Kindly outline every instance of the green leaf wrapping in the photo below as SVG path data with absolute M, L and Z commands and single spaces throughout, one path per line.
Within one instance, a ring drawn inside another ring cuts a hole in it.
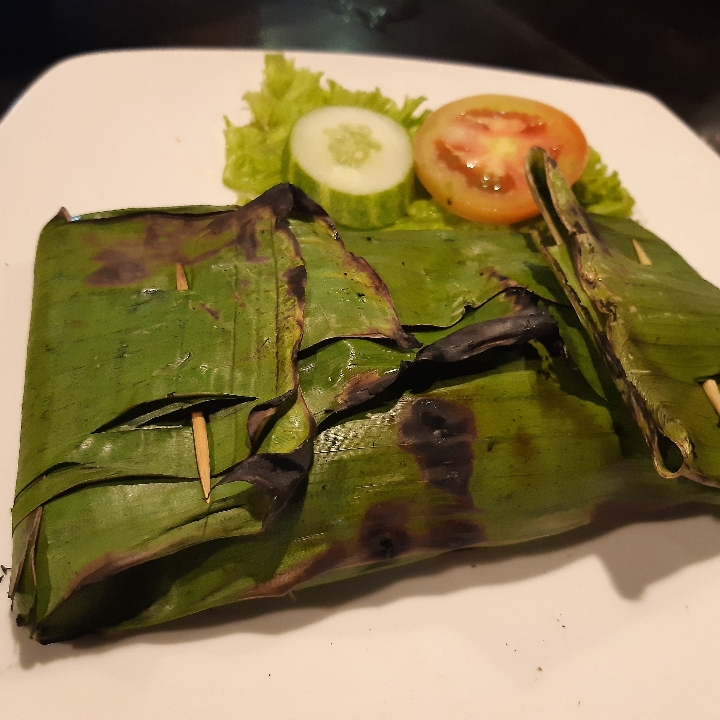
M 348 250 L 364 257 L 385 281 L 393 298 L 395 307 L 403 325 L 448 327 L 459 321 L 468 307 L 478 307 L 501 291 L 515 287 L 525 288 L 547 300 L 562 303 L 568 302 L 558 282 L 530 241 L 519 232 L 504 228 L 493 230 L 479 229 L 446 230 L 400 230 L 353 232 L 344 230 L 343 238 Z
M 43 641 L 59 640 L 92 630 L 128 629 L 147 626 L 243 598 L 280 595 L 294 588 L 422 558 L 462 546 L 516 543 L 568 530 L 589 522 L 609 504 L 622 504 L 640 511 L 688 501 L 718 501 L 712 489 L 685 480 L 670 484 L 657 476 L 647 453 L 627 453 L 622 446 L 634 441 L 618 437 L 615 410 L 602 403 L 560 356 L 548 362 L 533 356 L 504 355 L 458 379 L 439 381 L 428 392 L 405 394 L 387 408 L 346 421 L 321 433 L 315 443 L 315 459 L 305 496 L 260 534 L 201 543 L 79 588 L 58 605 L 49 605 L 35 626 L 36 637 Z M 38 545 L 38 584 L 62 575 L 62 556 L 46 552 L 61 539 L 76 543 L 65 552 L 80 553 L 82 539 L 59 522 L 43 522 Z M 70 518 L 77 499 L 72 494 L 56 500 L 55 517 Z M 626 423 L 629 435 L 638 432 Z
M 313 345 L 334 337 L 376 337 L 408 347 L 418 343 L 401 327 L 385 284 L 367 264 L 347 251 L 323 210 L 291 186 L 279 186 L 243 208 L 127 211 L 71 219 L 62 213 L 44 229 L 38 246 L 30 344 L 28 352 L 20 464 L 13 518 L 17 532 L 15 589 L 26 621 L 52 610 L 63 596 L 133 565 L 212 538 L 258 532 L 278 514 L 307 475 L 315 426 L 300 389 L 296 356 L 304 337 Z M 34 584 L 35 559 L 39 542 L 36 509 L 48 523 L 67 528 L 41 563 L 59 552 L 64 573 L 47 584 Z M 199 410 L 207 414 L 213 488 L 210 506 L 204 504 L 199 488 L 190 413 Z M 67 549 L 94 521 L 98 522 L 92 541 Z M 178 290 L 176 276 L 178 263 L 189 280 L 189 290 Z M 306 305 L 316 322 L 305 332 Z M 114 507 L 113 523 L 101 516 Z M 301 239 L 290 231 L 290 214 Z
M 717 413 L 701 386 L 705 380 L 720 376 L 720 290 L 706 281 L 663 241 L 630 221 L 591 218 L 581 209 L 553 161 L 537 149 L 528 158 L 529 175 L 534 179 L 536 197 L 558 246 L 548 247 L 539 242 L 539 248 L 565 287 L 579 317 L 606 362 L 608 370 L 642 430 L 651 449 L 658 472 L 668 478 L 681 476 L 712 485 L 720 485 L 720 426 Z M 638 244 L 652 264 L 643 264 L 634 243 Z
M 119 432 L 128 411 L 143 415 L 160 404 L 161 415 L 175 412 L 177 400 L 231 398 L 238 404 L 252 401 L 254 409 L 292 391 L 297 382 L 293 358 L 302 337 L 305 268 L 296 241 L 288 231 L 276 228 L 272 205 L 265 200 L 238 209 L 181 216 L 170 212 L 128 213 L 113 217 L 68 221 L 60 215 L 44 229 L 38 246 L 26 380 L 18 490 L 22 490 L 48 469 L 69 461 L 68 456 L 90 435 L 117 424 Z M 256 438 L 240 428 L 235 463 L 248 454 Z M 175 288 L 175 263 L 184 265 L 192 288 L 184 292 Z M 258 420 L 255 435 L 261 430 L 262 421 Z M 241 320 L 244 332 L 235 331 Z
M 320 207 L 290 186 L 280 186 L 243 208 L 137 211 L 54 219 L 43 232 L 38 249 L 14 527 L 12 597 L 19 620 L 41 642 L 148 626 L 237 600 L 288 593 L 291 589 L 420 559 L 458 547 L 523 542 L 578 527 L 617 504 L 641 511 L 688 502 L 719 502 L 716 489 L 681 478 L 669 482 L 657 473 L 645 441 L 647 433 L 612 365 L 608 368 L 602 310 L 575 275 L 570 256 L 506 228 L 338 234 Z M 607 220 L 603 226 L 607 253 L 621 266 L 635 236 L 658 262 L 654 272 L 670 276 L 695 298 L 713 295 L 660 240 L 627 221 Z M 189 414 L 200 409 L 207 416 L 213 487 L 205 504 L 197 477 Z M 539 189 L 549 198 L 548 223 L 556 222 L 566 209 L 545 187 Z M 189 290 L 176 289 L 176 262 L 185 267 Z M 697 386 L 698 363 L 687 377 Z

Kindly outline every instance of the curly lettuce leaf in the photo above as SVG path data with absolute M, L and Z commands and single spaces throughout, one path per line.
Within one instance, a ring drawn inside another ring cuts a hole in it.
M 313 110 L 330 105 L 356 106 L 382 113 L 404 126 L 412 136 L 430 112 L 415 114 L 426 98 L 406 98 L 402 106 L 383 95 L 379 89 L 372 91 L 351 91 L 330 80 L 323 86 L 321 82 L 323 73 L 295 67 L 295 62 L 281 54 L 268 54 L 265 58 L 264 81 L 259 92 L 247 92 L 243 97 L 250 107 L 252 119 L 248 125 L 237 126 L 226 118 L 226 163 L 223 176 L 224 183 L 238 193 L 241 202 L 254 198 L 271 187 L 286 180 L 284 165 L 284 154 L 291 129 L 298 119 Z
M 574 193 L 581 206 L 590 213 L 621 218 L 627 218 L 631 216 L 635 201 L 629 193 L 622 185 L 617 172 L 610 173 L 597 151 L 591 148 L 587 163 L 580 178 L 572 187 Z
M 422 196 L 422 191 L 418 193 L 419 197 L 412 201 L 408 208 L 406 216 L 400 218 L 387 229 L 396 230 L 437 230 L 460 229 L 497 229 L 499 226 L 469 221 L 451 213 L 444 207 L 428 196 Z

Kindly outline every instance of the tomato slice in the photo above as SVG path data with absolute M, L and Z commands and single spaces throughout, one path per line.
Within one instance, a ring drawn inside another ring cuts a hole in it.
M 534 146 L 542 147 L 556 160 L 568 183 L 572 184 L 580 177 L 588 156 L 588 144 L 582 132 L 574 120 L 556 108 L 531 100 L 501 95 L 480 95 L 456 101 L 442 107 L 430 116 L 417 132 L 414 144 L 415 169 L 419 179 L 431 195 L 451 212 L 468 220 L 502 224 L 514 223 L 537 215 L 539 211 L 531 195 L 524 173 L 524 163 L 528 150 Z

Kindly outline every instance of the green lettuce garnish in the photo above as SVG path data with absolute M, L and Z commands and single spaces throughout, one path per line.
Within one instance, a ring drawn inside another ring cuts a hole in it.
M 602 215 L 621 218 L 627 218 L 631 216 L 635 201 L 626 189 L 622 186 L 617 172 L 610 173 L 607 167 L 602 161 L 599 154 L 591 147 L 587 163 L 580 178 L 571 186 L 580 205 L 589 212 Z
M 286 148 L 293 125 L 301 117 L 318 108 L 330 105 L 356 106 L 382 113 L 404 126 L 412 137 L 431 111 L 417 112 L 426 98 L 406 98 L 402 107 L 376 89 L 372 91 L 351 91 L 328 79 L 323 84 L 323 73 L 295 67 L 295 62 L 281 54 L 266 54 L 263 84 L 258 92 L 247 92 L 243 97 L 252 112 L 252 122 L 243 126 L 235 125 L 225 117 L 226 161 L 223 176 L 224 183 L 237 193 L 240 204 L 249 201 L 275 185 L 287 181 L 285 169 Z M 597 152 L 591 148 L 587 164 L 580 179 L 572 187 L 581 205 L 589 212 L 623 218 L 631 217 L 634 200 L 622 185 L 616 172 L 610 173 Z M 431 198 L 418 184 L 416 199 L 409 206 L 407 216 L 400 219 L 393 227 L 399 229 L 450 229 L 468 225 L 477 226 L 450 213 Z
M 295 67 L 295 63 L 281 54 L 269 54 L 265 56 L 264 82 L 259 92 L 247 92 L 243 97 L 252 111 L 252 121 L 246 126 L 236 126 L 226 118 L 226 163 L 223 176 L 224 183 L 238 193 L 241 202 L 252 199 L 271 187 L 286 180 L 284 169 L 285 150 L 292 127 L 298 119 L 311 111 L 324 106 L 339 105 L 360 107 L 384 114 L 404 126 L 412 136 L 431 111 L 415 114 L 426 98 L 406 98 L 402 106 L 382 94 L 379 89 L 369 92 L 348 90 L 331 80 L 321 83 L 323 73 Z

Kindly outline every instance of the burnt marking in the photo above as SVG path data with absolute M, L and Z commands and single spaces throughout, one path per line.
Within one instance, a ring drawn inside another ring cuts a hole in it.
M 292 197 L 292 207 L 287 214 L 289 216 L 319 219 L 327 225 L 335 236 L 338 237 L 337 229 L 334 223 L 324 208 L 297 186 L 290 184 L 284 185 L 289 191 Z
M 408 551 L 412 545 L 410 536 L 406 529 L 407 524 L 410 518 L 410 509 L 407 503 L 397 502 L 382 502 L 372 506 L 367 509 L 362 520 L 358 535 L 358 541 L 360 548 L 360 552 L 367 560 L 386 560 L 394 558 Z
M 347 556 L 347 550 L 344 544 L 338 543 L 332 545 L 324 552 L 308 561 L 295 566 L 265 582 L 260 583 L 249 590 L 239 593 L 235 600 L 268 597 L 277 597 L 288 595 L 297 586 L 333 569 L 344 566 Z
M 164 211 L 141 211 L 109 217 L 81 219 L 74 221 L 88 228 L 85 242 L 99 247 L 92 259 L 101 266 L 85 278 L 88 285 L 102 287 L 114 287 L 136 284 L 169 265 L 180 263 L 185 267 L 205 261 L 229 247 L 236 247 L 241 250 L 247 263 L 267 263 L 271 258 L 260 255 L 260 240 L 257 234 L 264 229 L 271 232 L 285 232 L 292 240 L 299 257 L 299 247 L 296 240 L 283 224 L 290 214 L 310 215 L 317 214 L 317 205 L 296 188 L 286 184 L 276 186 L 246 205 L 235 209 L 205 213 L 175 213 Z M 142 233 L 112 240 L 112 245 L 103 246 L 104 241 L 93 228 L 134 220 L 143 222 Z M 327 216 L 320 207 L 320 217 Z
M 89 275 L 86 280 L 89 285 L 114 287 L 134 284 L 144 279 L 150 275 L 146 264 L 138 259 L 134 259 L 114 250 L 106 250 L 97 254 L 93 259 L 103 264 L 100 268 Z
M 293 388 L 282 395 L 256 405 L 250 412 L 246 425 L 249 440 L 254 448 L 259 441 L 260 437 L 268 422 L 273 418 L 275 414 L 286 409 L 294 400 L 297 389 Z
M 515 456 L 521 459 L 524 464 L 531 464 L 535 462 L 538 456 L 539 452 L 535 445 L 533 435 L 523 429 L 520 429 L 514 434 L 512 443 Z
M 237 291 L 233 290 L 232 292 L 232 296 L 234 301 L 240 308 L 244 308 L 246 307 L 246 303 L 244 301 L 242 297 Z
M 231 243 L 232 246 L 240 248 L 244 254 L 246 262 L 253 264 L 257 264 L 267 262 L 269 258 L 259 256 L 258 253 L 260 242 L 257 235 L 258 224 L 263 220 L 261 212 L 258 216 L 241 218 L 237 217 L 233 218 L 238 226 L 234 228 L 235 236 Z
M 474 415 L 470 409 L 458 403 L 436 398 L 421 398 L 414 401 L 400 419 L 398 434 L 398 445 L 413 454 L 426 481 L 430 484 L 460 497 L 469 495 L 469 483 L 473 473 L 474 457 L 472 445 L 477 436 L 477 432 Z
M 347 249 L 340 236 L 336 233 L 336 240 L 342 248 L 343 256 L 343 267 L 347 269 L 346 275 L 351 273 L 364 279 L 364 284 L 378 297 L 385 303 L 390 310 L 387 327 L 374 330 L 370 329 L 362 336 L 369 337 L 387 337 L 393 339 L 402 349 L 409 349 L 421 347 L 421 343 L 411 334 L 404 330 L 397 315 L 393 300 L 389 289 L 377 272 L 365 258 L 356 255 Z M 358 297 L 367 297 L 362 292 Z
M 287 269 L 283 274 L 283 276 L 287 285 L 290 295 L 300 302 L 304 302 L 305 298 L 305 293 L 307 274 L 304 264 Z
M 516 281 L 502 274 L 494 266 L 488 266 L 478 274 L 482 276 L 486 274 L 488 279 L 497 282 L 502 290 L 507 290 L 517 288 L 523 288 Z
M 432 525 L 428 528 L 427 543 L 428 547 L 434 549 L 455 549 L 477 545 L 486 541 L 486 532 L 483 524 L 468 519 L 456 518 L 451 518 Z
M 367 508 L 360 523 L 356 540 L 343 540 L 332 542 L 326 550 L 308 560 L 303 561 L 270 579 L 235 596 L 237 600 L 256 597 L 268 597 L 286 595 L 299 585 L 306 583 L 325 573 L 343 568 L 361 568 L 392 561 L 403 555 L 448 550 L 483 544 L 487 541 L 484 525 L 473 518 L 483 511 L 462 506 L 456 502 L 439 504 L 428 508 L 414 506 L 409 502 L 397 500 L 377 503 Z M 407 528 L 411 520 L 421 520 L 414 531 Z
M 374 371 L 368 371 L 352 377 L 347 383 L 341 393 L 334 398 L 337 411 L 346 410 L 362 404 L 372 399 L 389 387 L 398 377 L 399 371 L 387 373 L 382 375 Z
M 260 245 L 257 232 L 261 225 L 269 219 L 270 213 L 267 208 L 252 208 L 249 212 L 247 206 L 209 217 L 186 214 L 145 213 L 143 234 L 133 235 L 111 241 L 113 246 L 100 248 L 92 259 L 102 266 L 87 277 L 86 281 L 89 285 L 114 287 L 132 284 L 146 279 L 166 266 L 178 263 L 184 266 L 191 266 L 207 260 L 228 247 L 240 247 L 247 263 L 267 262 L 269 258 L 259 257 L 258 252 Z M 89 232 L 85 241 L 94 244 L 100 244 L 104 241 L 95 233 Z M 122 268 L 127 267 L 134 268 L 132 275 Z M 79 221 L 90 223 L 98 221 Z
M 248 457 L 219 481 L 217 485 L 240 481 L 248 482 L 272 499 L 272 504 L 263 521 L 263 529 L 271 524 L 288 504 L 300 486 L 306 481 L 313 458 L 312 440 L 308 439 L 292 452 L 286 453 L 264 453 Z
M 524 344 L 528 342 L 557 332 L 557 324 L 546 310 L 536 307 L 531 307 L 510 315 L 473 324 L 460 329 L 423 348 L 416 356 L 416 362 L 431 360 L 437 362 L 456 362 L 474 357 L 492 348 Z
M 216 310 L 201 302 L 200 307 L 208 313 L 212 317 L 216 320 L 219 320 L 220 316 L 220 312 Z

